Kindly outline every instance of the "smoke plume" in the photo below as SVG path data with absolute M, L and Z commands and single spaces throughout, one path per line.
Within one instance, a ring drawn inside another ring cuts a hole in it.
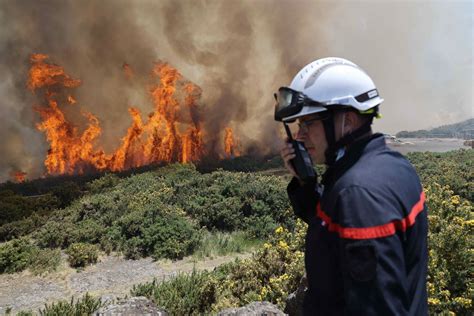
M 187 1 L 66 0 L 26 1 L 3 1 L 0 5 L 0 69 L 2 76 L 0 83 L 0 150 L 2 157 L 0 164 L 0 182 L 8 179 L 14 170 L 26 171 L 30 179 L 44 174 L 43 162 L 49 146 L 44 136 L 34 125 L 40 120 L 32 106 L 42 102 L 26 88 L 30 54 L 37 53 L 49 54 L 51 61 L 64 67 L 68 74 L 82 81 L 82 85 L 74 91 L 78 106 L 96 115 L 100 120 L 103 131 L 100 141 L 106 151 L 114 149 L 131 123 L 127 110 L 130 106 L 137 107 L 145 115 L 153 109 L 146 85 L 154 62 L 160 60 L 168 62 L 182 73 L 184 77 L 203 88 L 199 114 L 203 119 L 206 143 L 211 152 L 221 152 L 224 129 L 230 125 L 238 136 L 245 152 L 264 154 L 277 151 L 280 145 L 281 128 L 273 119 L 273 93 L 280 86 L 288 84 L 301 67 L 318 58 L 330 56 L 344 57 L 360 65 L 374 79 L 385 102 L 380 110 L 385 117 L 374 125 L 377 130 L 393 133 L 402 130 L 426 128 L 457 121 L 474 116 L 472 99 L 473 73 L 472 47 L 473 13 L 471 2 L 437 3 L 420 2 L 286 1 Z M 130 66 L 136 79 L 131 84 L 124 75 L 124 63 Z

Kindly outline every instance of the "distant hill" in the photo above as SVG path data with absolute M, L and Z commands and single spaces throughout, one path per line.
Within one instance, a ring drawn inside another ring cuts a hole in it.
M 409 138 L 449 138 L 474 139 L 474 118 L 472 118 L 458 123 L 447 125 L 445 125 L 428 130 L 406 131 L 397 132 L 396 137 Z

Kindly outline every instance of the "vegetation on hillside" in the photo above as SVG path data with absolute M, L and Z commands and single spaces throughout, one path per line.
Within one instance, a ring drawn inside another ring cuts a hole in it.
M 6 219 L 6 223 L 0 226 L 0 236 L 7 241 L 0 245 L 0 273 L 11 273 L 29 268 L 40 273 L 54 269 L 59 261 L 59 248 L 67 249 L 70 263 L 75 266 L 82 266 L 96 261 L 98 251 L 119 251 L 129 258 L 151 257 L 178 259 L 193 253 L 208 254 L 216 247 L 230 251 L 242 248 L 238 245 L 255 240 L 266 241 L 250 258 L 223 265 L 212 271 L 178 275 L 174 278 L 136 285 L 131 295 L 145 295 L 174 314 L 198 314 L 214 312 L 223 308 L 242 305 L 255 300 L 268 300 L 284 308 L 287 295 L 295 290 L 304 272 L 303 255 L 305 224 L 294 220 L 286 195 L 286 179 L 271 174 L 218 171 L 202 173 L 192 165 L 171 165 L 155 170 L 122 178 L 117 175 L 109 174 L 83 185 L 80 196 L 61 209 L 56 203 L 51 208 L 38 204 L 37 211 L 19 220 Z M 428 283 L 429 305 L 431 314 L 445 314 L 451 311 L 462 316 L 473 313 L 472 300 L 474 292 L 473 279 L 474 181 L 474 150 L 458 150 L 446 153 L 410 153 L 407 157 L 417 169 L 426 192 L 429 211 L 429 268 Z M 0 196 L 6 206 L 11 192 Z M 74 308 L 63 301 L 61 308 Z M 33 231 L 27 228 L 31 222 L 37 228 Z M 255 170 L 266 169 L 255 166 Z M 41 216 L 43 208 L 47 214 Z
M 88 193 L 75 200 L 68 207 L 51 211 L 47 217 L 38 219 L 38 214 L 0 226 L 3 240 L 12 240 L 0 246 L 0 254 L 4 267 L 0 272 L 16 272 L 29 267 L 34 260 L 20 260 L 22 264 L 14 264 L 17 258 L 30 258 L 34 252 L 30 249 L 68 249 L 69 261 L 72 266 L 82 266 L 92 262 L 93 245 L 106 253 L 113 251 L 122 252 L 127 258 L 134 259 L 144 257 L 180 259 L 197 251 L 202 255 L 209 251 L 203 249 L 221 237 L 229 249 L 239 249 L 235 241 L 240 239 L 240 244 L 251 244 L 252 240 L 266 239 L 279 224 L 291 228 L 295 221 L 289 214 L 289 204 L 284 193 L 285 181 L 277 177 L 219 170 L 211 173 L 202 174 L 192 165 L 175 164 L 152 171 L 122 179 L 110 174 L 88 183 L 86 187 Z M 35 231 L 31 231 L 28 225 L 33 221 L 38 222 Z
M 401 131 L 396 134 L 397 137 L 406 138 L 451 138 L 474 139 L 474 118 L 472 118 L 458 123 L 447 125 L 445 125 L 428 130 L 406 131 Z

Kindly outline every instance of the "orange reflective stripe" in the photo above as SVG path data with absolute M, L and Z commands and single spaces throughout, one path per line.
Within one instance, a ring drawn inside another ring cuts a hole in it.
M 341 238 L 352 239 L 367 239 L 387 237 L 395 234 L 396 230 L 405 232 L 409 227 L 414 226 L 417 215 L 422 212 L 424 208 L 425 196 L 424 192 L 422 190 L 419 200 L 412 208 L 409 214 L 404 218 L 400 220 L 395 220 L 385 224 L 376 226 L 360 228 L 343 227 L 336 223 L 333 223 L 331 218 L 322 210 L 319 201 L 317 205 L 317 216 L 326 223 L 329 231 L 338 233 Z

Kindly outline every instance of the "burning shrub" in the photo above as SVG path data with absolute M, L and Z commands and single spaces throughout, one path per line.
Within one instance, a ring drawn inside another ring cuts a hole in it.
M 66 252 L 68 255 L 68 261 L 72 267 L 85 267 L 86 265 L 96 263 L 98 259 L 98 250 L 97 246 L 91 244 L 81 243 L 73 243 L 67 248 Z

